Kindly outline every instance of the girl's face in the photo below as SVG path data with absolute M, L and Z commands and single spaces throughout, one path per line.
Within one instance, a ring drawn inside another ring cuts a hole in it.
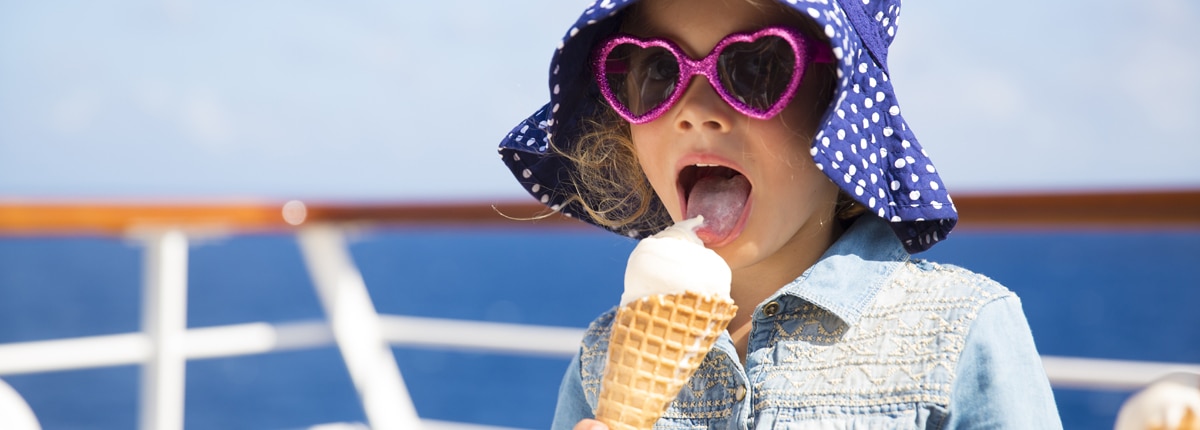
M 675 222 L 702 213 L 707 221 L 699 233 L 703 240 L 729 263 L 736 276 L 740 269 L 776 267 L 794 271 L 805 258 L 815 260 L 832 242 L 835 236 L 833 214 L 838 188 L 817 169 L 808 151 L 817 125 L 829 102 L 831 76 L 828 67 L 809 66 L 796 96 L 782 113 L 767 120 L 756 120 L 739 113 L 721 99 L 705 79 L 694 77 L 681 100 L 661 117 L 649 123 L 631 126 L 632 140 L 643 171 Z M 795 25 L 800 18 L 785 14 L 775 4 L 759 6 L 740 0 L 646 0 L 640 3 L 626 31 L 645 37 L 663 37 L 673 40 L 690 56 L 697 59 L 709 53 L 720 40 L 731 33 L 753 31 L 769 25 Z

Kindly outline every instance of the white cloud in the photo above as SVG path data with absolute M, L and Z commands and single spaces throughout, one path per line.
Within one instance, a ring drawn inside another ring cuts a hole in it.
M 906 5 L 905 23 L 890 58 L 906 116 L 940 168 L 944 178 L 955 189 L 1085 188 L 1199 185 L 1200 172 L 1187 161 L 1200 157 L 1200 145 L 1195 145 L 1194 128 L 1200 115 L 1200 45 L 1192 44 L 1191 24 L 1200 19 L 1196 6 L 1187 0 L 1124 0 L 1094 4 L 1077 1 L 1046 3 L 1027 0 L 998 11 L 989 6 L 943 3 Z M 1025 30 L 1003 31 L 963 22 L 966 16 L 987 16 L 991 23 L 1023 23 Z M 1012 11 L 1039 8 L 1046 13 L 1028 17 Z M 1071 12 L 1072 20 L 1050 19 Z
M 101 104 L 101 98 L 96 92 L 89 90 L 76 90 L 53 105 L 50 119 L 53 129 L 63 134 L 74 134 L 86 131 L 94 123 Z
M 1144 7 L 1132 9 L 1132 21 L 1142 23 L 1116 46 L 1120 53 L 1122 67 L 1116 75 L 1120 78 L 1118 84 L 1123 93 L 1137 105 L 1132 111 L 1138 117 L 1136 122 L 1147 124 L 1155 134 L 1183 137 L 1189 135 L 1200 117 L 1200 105 L 1196 104 L 1200 96 L 1200 51 L 1195 43 L 1194 20 L 1199 17 L 1193 5 L 1181 0 L 1147 0 Z
M 186 135 L 190 137 L 195 142 L 206 148 L 219 150 L 227 148 L 233 137 L 233 124 L 227 109 L 213 92 L 205 90 L 200 90 L 191 92 L 183 103 L 181 124 Z

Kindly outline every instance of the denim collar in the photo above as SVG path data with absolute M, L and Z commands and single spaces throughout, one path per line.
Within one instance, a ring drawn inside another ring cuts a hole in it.
M 860 216 L 808 271 L 779 290 L 770 300 L 786 295 L 798 297 L 832 313 L 852 327 L 858 322 L 865 310 L 895 269 L 911 257 L 886 221 L 874 216 Z

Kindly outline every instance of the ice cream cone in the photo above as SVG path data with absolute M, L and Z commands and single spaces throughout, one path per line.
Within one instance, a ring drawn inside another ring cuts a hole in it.
M 1184 416 L 1178 426 L 1153 426 L 1148 429 L 1150 430 L 1200 430 L 1200 419 L 1193 409 L 1189 408 L 1184 412 Z
M 608 351 L 607 365 L 603 379 L 595 417 L 613 430 L 650 430 L 701 363 L 721 333 L 735 314 L 737 307 L 728 299 L 686 291 L 682 293 L 653 295 L 630 302 L 618 309 L 613 325 Z

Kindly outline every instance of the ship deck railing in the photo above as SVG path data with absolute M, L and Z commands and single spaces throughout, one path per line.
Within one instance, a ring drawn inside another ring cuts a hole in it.
M 117 236 L 134 240 L 144 245 L 141 326 L 138 332 L 0 344 L 0 376 L 130 365 L 141 366 L 137 421 L 140 429 L 178 430 L 183 428 L 186 361 L 337 346 L 359 396 L 368 426 L 375 429 L 499 429 L 483 425 L 424 420 L 418 416 L 390 347 L 410 347 L 461 350 L 525 356 L 568 358 L 575 354 L 584 329 L 378 314 L 347 246 L 346 231 L 389 225 L 529 225 L 527 219 L 549 228 L 584 228 L 580 222 L 552 213 L 535 204 L 363 204 L 299 202 L 80 202 L 0 199 L 0 236 Z M 255 233 L 276 232 L 295 234 L 326 318 L 272 323 L 262 322 L 191 328 L 187 326 L 188 249 L 190 237 Z M 1200 190 L 1158 191 L 1090 193 L 984 194 L 961 196 L 954 201 L 961 215 L 960 229 L 1200 229 Z M 1173 371 L 1200 373 L 1200 364 L 1045 356 L 1041 357 L 1052 385 L 1057 388 L 1135 390 Z

